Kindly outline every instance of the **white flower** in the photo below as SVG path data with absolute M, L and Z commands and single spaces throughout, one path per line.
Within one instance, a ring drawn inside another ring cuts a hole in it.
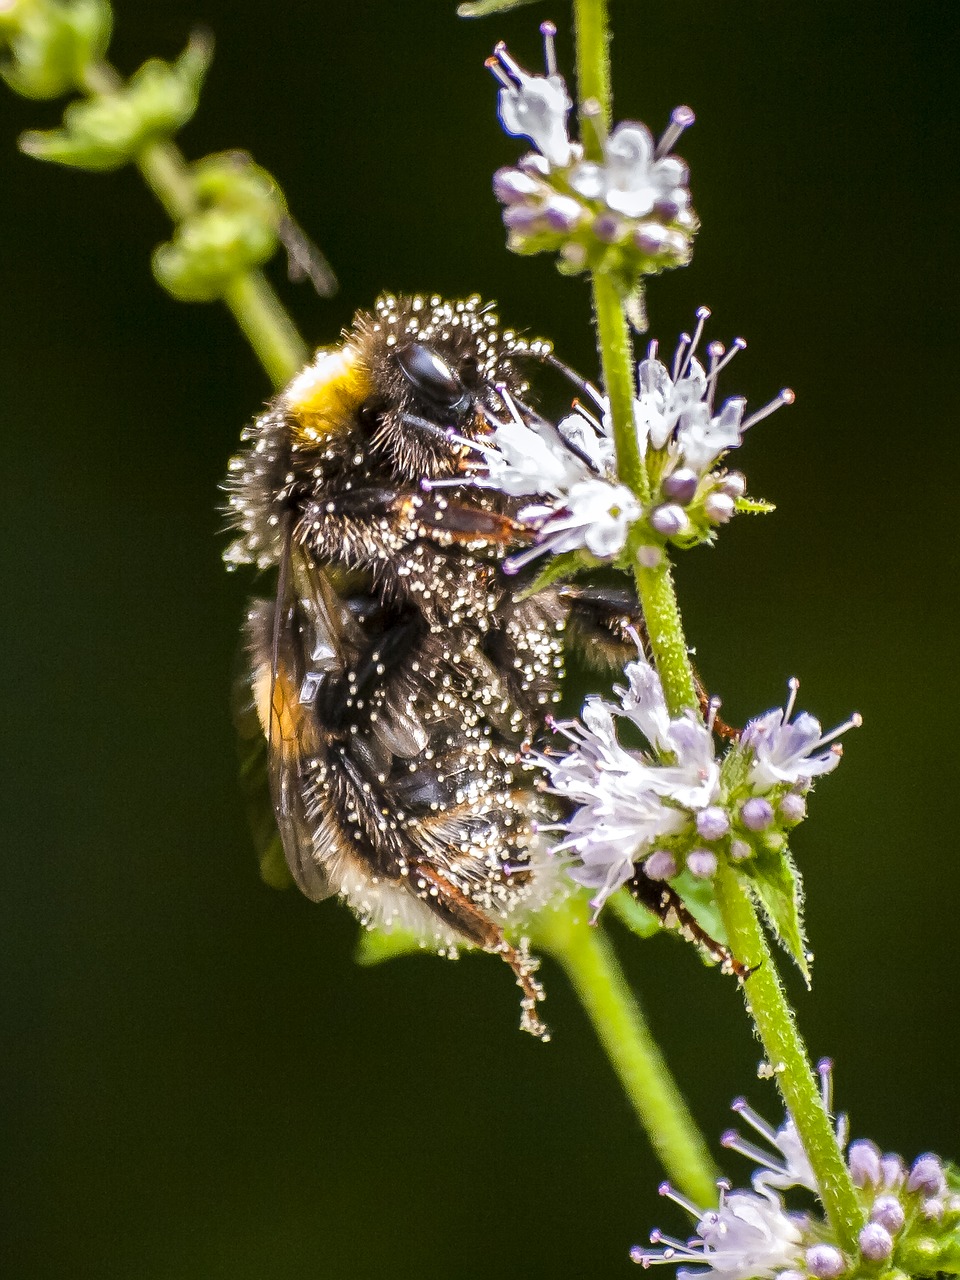
M 471 477 L 469 482 L 484 487 L 491 487 L 513 496 L 544 494 L 561 495 L 574 484 L 590 475 L 589 468 L 572 452 L 556 445 L 517 417 L 498 423 L 489 439 L 477 441 L 464 440 L 459 441 L 482 456 L 486 469 L 483 475 Z
M 772 1277 L 794 1266 L 800 1261 L 803 1238 L 798 1220 L 785 1212 L 780 1198 L 771 1192 L 760 1195 L 747 1191 L 729 1191 L 721 1184 L 719 1206 L 714 1210 L 702 1210 L 664 1184 L 660 1190 L 696 1218 L 696 1235 L 685 1243 L 671 1238 L 658 1231 L 651 1232 L 651 1242 L 665 1246 L 658 1251 L 631 1249 L 631 1259 L 645 1267 L 658 1263 L 677 1264 L 688 1263 L 707 1270 L 692 1270 L 680 1265 L 677 1274 L 678 1280 L 716 1275 L 727 1280 L 754 1280 L 761 1277 Z
M 640 122 L 624 122 L 616 127 L 608 138 L 604 147 L 604 199 L 609 208 L 630 217 L 641 217 L 650 213 L 659 201 L 669 200 L 676 209 L 685 208 L 690 199 L 686 186 L 688 177 L 686 166 L 674 156 L 657 156 L 657 149 L 649 130 Z
M 714 343 L 708 349 L 708 368 L 695 356 L 710 309 L 701 306 L 697 313 L 697 323 L 693 336 L 681 335 L 670 371 L 657 357 L 657 346 L 652 342 L 647 357 L 638 364 L 638 419 L 643 423 L 652 448 L 660 450 L 672 443 L 678 462 L 701 475 L 709 471 L 723 454 L 739 445 L 747 429 L 793 398 L 792 392 L 785 391 L 744 422 L 745 400 L 739 397 L 728 398 L 715 412 L 714 403 L 718 375 L 745 343 L 737 338 L 725 354 L 722 344 Z
M 519 511 L 520 520 L 540 525 L 537 547 L 512 559 L 511 564 L 517 567 L 545 551 L 555 554 L 584 549 L 599 559 L 612 559 L 624 547 L 630 526 L 642 515 L 642 507 L 629 488 L 596 477 L 578 481 L 553 505 L 532 505 Z
M 754 792 L 761 794 L 782 783 L 794 784 L 832 771 L 838 765 L 843 749 L 834 741 L 851 727 L 859 727 L 862 718 L 857 714 L 825 736 L 818 720 L 808 713 L 802 712 L 791 721 L 799 684 L 795 678 L 789 681 L 790 694 L 785 708 L 771 711 L 749 723 L 743 733 L 740 745 L 752 752 L 755 759 L 748 778 Z
M 780 1128 L 776 1130 L 741 1097 L 733 1101 L 732 1108 L 777 1152 L 775 1156 L 743 1138 L 733 1129 L 722 1135 L 722 1145 L 743 1155 L 760 1166 L 751 1179 L 754 1189 L 763 1194 L 770 1194 L 773 1188 L 781 1190 L 800 1185 L 815 1194 L 820 1194 L 816 1179 L 792 1118 L 788 1114 Z M 829 1116 L 832 1106 L 832 1063 L 825 1058 L 818 1065 L 823 1106 Z M 835 1137 L 841 1150 L 845 1149 L 848 1137 L 847 1117 L 841 1114 L 835 1122 Z
M 570 870 L 572 878 L 598 891 L 591 901 L 599 910 L 608 895 L 633 876 L 635 865 L 653 851 L 664 837 L 676 835 L 691 823 L 691 811 L 713 804 L 719 789 L 719 773 L 710 732 L 688 714 L 672 720 L 667 711 L 661 683 L 652 666 L 642 658 L 626 667 L 629 688 L 617 688 L 620 706 L 597 697 L 587 698 L 580 720 L 556 726 L 572 743 L 566 755 L 539 757 L 549 775 L 550 789 L 578 806 L 570 818 L 555 828 L 564 833 L 556 851 L 576 853 L 580 863 Z M 615 716 L 629 719 L 641 730 L 654 753 L 669 753 L 672 763 L 659 764 L 657 755 L 626 749 L 618 741 Z
M 556 71 L 552 43 L 552 31 L 544 24 L 544 32 L 548 76 L 531 75 L 518 65 L 501 42 L 496 46 L 495 56 L 487 62 L 501 84 L 498 107 L 501 122 L 506 132 L 514 136 L 523 136 L 531 140 L 550 166 L 562 168 L 570 163 L 573 154 L 566 123 L 572 104 L 564 79 Z

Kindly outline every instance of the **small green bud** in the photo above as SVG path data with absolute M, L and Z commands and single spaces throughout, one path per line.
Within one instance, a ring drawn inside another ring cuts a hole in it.
M 285 202 L 274 179 L 242 153 L 232 152 L 207 157 L 192 167 L 193 185 L 199 209 L 180 224 L 171 240 L 155 249 L 152 269 L 159 283 L 175 297 L 184 301 L 211 301 L 221 296 L 232 278 L 266 262 L 277 249 L 279 225 L 286 212 Z
M 208 34 L 194 35 L 175 64 L 152 58 L 115 92 L 101 94 L 68 105 L 64 113 L 63 129 L 28 133 L 21 138 L 21 149 L 36 158 L 93 171 L 110 171 L 129 163 L 149 143 L 171 136 L 186 124 L 196 111 L 201 86 L 212 56 L 212 42 Z
M 912 1275 L 934 1275 L 939 1269 L 940 1246 L 935 1238 L 928 1236 L 924 1236 L 916 1239 L 905 1241 L 898 1252 L 898 1260 L 908 1271 Z
M 55 98 L 82 87 L 84 69 L 103 58 L 109 44 L 112 28 L 112 14 L 108 0 L 73 0 L 68 4 L 50 0 L 0 0 L 0 49 L 5 54 L 0 62 L 0 74 L 14 92 L 32 99 Z

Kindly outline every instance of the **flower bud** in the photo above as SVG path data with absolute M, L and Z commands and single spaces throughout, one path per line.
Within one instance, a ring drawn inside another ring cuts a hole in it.
M 779 800 L 778 810 L 781 821 L 786 825 L 792 826 L 797 824 L 805 818 L 807 809 L 805 800 L 800 794 L 789 792 Z M 877 1152 L 877 1161 L 879 1170 L 879 1152 Z
M 871 1221 L 880 1223 L 889 1232 L 893 1235 L 897 1234 L 903 1226 L 905 1221 L 905 1213 L 900 1201 L 893 1195 L 881 1195 L 875 1200 L 870 1212 Z
M 735 839 L 731 841 L 730 850 L 731 859 L 736 862 L 742 861 L 752 856 L 753 852 L 752 846 L 747 842 L 740 839 Z
M 743 474 L 739 472 L 729 472 L 721 478 L 717 487 L 722 492 L 735 500 L 744 496 L 746 489 L 746 480 Z
M 711 806 L 697 813 L 696 820 L 697 831 L 704 840 L 711 841 L 719 840 L 729 832 L 730 826 L 730 820 L 725 810 L 719 806 Z
M 687 856 L 687 868 L 693 876 L 699 879 L 710 879 L 715 875 L 718 863 L 715 853 L 707 849 L 694 849 Z
M 650 516 L 650 523 L 657 533 L 665 537 L 671 537 L 684 532 L 690 526 L 686 514 L 681 507 L 673 504 L 667 504 L 656 508 Z
M 881 1180 L 880 1150 L 871 1140 L 858 1140 L 850 1144 L 847 1155 L 847 1161 L 853 1183 L 858 1187 L 877 1186 Z
M 861 1229 L 858 1239 L 861 1251 L 865 1259 L 872 1262 L 880 1262 L 889 1258 L 893 1250 L 893 1241 L 892 1237 L 885 1227 L 876 1222 L 870 1222 Z
M 505 204 L 515 204 L 522 203 L 544 191 L 544 186 L 530 175 L 513 168 L 503 168 L 494 173 L 493 184 L 494 192 L 498 200 Z
M 708 519 L 715 524 L 724 524 L 730 521 L 735 513 L 735 507 L 734 500 L 728 495 L 721 492 L 715 492 L 708 495 L 704 503 L 704 509 Z
M 929 1196 L 938 1196 L 945 1190 L 945 1181 L 943 1167 L 938 1157 L 929 1153 L 918 1157 L 911 1168 L 906 1185 L 908 1192 L 920 1191 Z
M 697 472 L 688 468 L 681 468 L 670 474 L 664 479 L 662 487 L 665 495 L 675 502 L 685 506 L 691 501 L 695 494 L 700 478 Z
M 807 1250 L 805 1258 L 808 1269 L 817 1280 L 835 1280 L 842 1275 L 847 1266 L 840 1250 L 833 1246 L 824 1244 L 817 1244 Z
M 657 850 L 650 854 L 643 864 L 643 869 L 648 878 L 652 880 L 667 880 L 676 876 L 678 869 L 676 860 L 673 854 L 665 850 Z
M 774 815 L 772 807 L 769 802 L 761 797 L 753 797 L 745 802 L 741 809 L 741 820 L 747 829 L 754 832 L 761 832 L 769 828 L 773 821 Z

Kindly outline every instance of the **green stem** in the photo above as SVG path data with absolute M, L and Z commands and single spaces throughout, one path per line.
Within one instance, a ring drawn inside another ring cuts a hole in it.
M 716 895 L 731 946 L 735 955 L 755 970 L 743 983 L 747 1008 L 755 1024 L 778 1085 L 816 1177 L 820 1197 L 837 1242 L 852 1259 L 859 1255 L 857 1236 L 863 1220 L 850 1173 L 843 1158 L 802 1041 L 751 900 L 732 866 L 722 865 L 715 880 Z
M 626 982 L 611 945 L 601 928 L 588 924 L 588 908 L 582 899 L 573 899 L 554 912 L 545 911 L 537 923 L 536 938 L 563 968 L 589 1017 L 639 1121 L 668 1174 L 678 1188 L 701 1205 L 715 1202 L 717 1174 L 703 1139 L 654 1040 L 640 1008 Z
M 619 290 L 609 275 L 598 272 L 592 275 L 593 299 L 604 388 L 609 399 L 619 476 L 643 501 L 649 497 L 649 481 L 634 419 L 635 386 L 632 341 Z
M 282 388 L 306 362 L 309 350 L 262 271 L 252 270 L 235 277 L 224 292 L 223 299 L 276 389 Z M 164 141 L 146 145 L 137 158 L 137 165 L 146 183 L 175 224 L 197 211 L 197 203 L 189 167 L 182 153 L 172 142 Z M 122 82 L 114 68 L 104 62 L 85 69 L 82 86 L 91 96 L 114 93 Z
M 609 48 L 610 39 L 607 0 L 574 0 L 574 16 L 576 39 L 576 57 L 581 138 L 587 160 L 598 160 L 602 158 L 602 134 L 610 127 L 612 102 Z M 585 117 L 584 106 L 590 102 L 600 108 L 598 120 L 588 111 Z
M 717 897 L 734 955 L 757 968 L 744 984 L 748 1007 L 817 1180 L 826 1213 L 838 1242 L 853 1258 L 858 1255 L 857 1234 L 862 1222 L 854 1187 L 839 1147 L 752 903 L 731 867 L 722 865 L 715 880 Z M 641 499 L 649 499 L 649 483 L 633 420 L 633 359 L 626 313 L 615 285 L 605 274 L 593 273 L 593 295 L 605 389 L 609 397 L 619 474 Z M 668 558 L 664 552 L 657 567 L 647 568 L 635 562 L 637 587 L 653 654 L 671 716 L 698 709 L 697 689 L 680 618 Z M 588 156 L 598 159 L 601 147 L 593 116 L 583 108 L 589 98 L 599 104 L 599 118 L 605 129 L 610 121 L 611 101 L 606 0 L 575 0 L 581 133 Z M 566 965 L 629 1092 L 627 1073 L 616 1057 L 618 1046 L 603 1018 L 591 1010 L 591 990 L 575 960 L 582 960 L 575 947 L 573 963 L 558 951 L 557 957 Z M 671 1100 L 657 1116 L 657 1126 L 663 1125 L 676 1100 Z
M 677 717 L 685 710 L 698 711 L 699 705 L 695 680 L 690 662 L 668 558 L 664 551 L 656 568 L 648 569 L 635 562 L 635 576 L 643 614 L 654 659 L 671 717 Z

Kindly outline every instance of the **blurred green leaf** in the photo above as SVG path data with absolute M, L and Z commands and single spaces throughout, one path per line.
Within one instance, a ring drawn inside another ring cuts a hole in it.
M 195 114 L 203 81 L 212 57 L 213 41 L 206 33 L 193 35 L 181 56 L 172 64 L 156 59 L 149 60 L 119 89 L 69 104 L 65 110 L 61 130 L 27 132 L 20 139 L 21 148 L 34 158 L 93 171 L 110 171 L 131 162 L 146 145 L 174 134 Z
M 401 956 L 423 952 L 424 948 L 419 938 L 413 934 L 401 929 L 394 929 L 389 932 L 377 930 L 362 930 L 355 953 L 355 962 L 366 968 Z
M 608 899 L 606 907 L 624 926 L 637 936 L 644 939 L 654 936 L 662 927 L 660 921 L 654 913 L 634 899 L 626 889 L 620 889 Z
M 506 12 L 535 3 L 538 0 L 468 0 L 468 2 L 460 4 L 457 9 L 458 16 L 468 18 L 477 18 L 499 13 Z
M 112 12 L 108 0 L 74 0 L 69 4 L 57 3 L 53 0 L 17 0 L 0 15 L 0 48 L 6 44 L 6 54 L 0 63 L 0 74 L 14 92 L 32 99 L 48 99 L 60 96 L 82 86 L 84 69 L 102 59 L 108 47 L 112 30 Z

